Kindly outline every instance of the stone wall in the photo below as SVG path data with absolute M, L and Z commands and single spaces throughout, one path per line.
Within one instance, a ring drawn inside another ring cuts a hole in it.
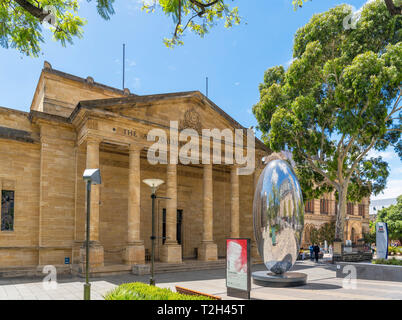
M 75 181 L 76 163 L 75 132 L 72 128 L 61 126 L 57 126 L 45 123 L 41 123 L 41 148 L 40 171 L 40 201 L 39 224 L 39 244 L 40 248 L 39 261 L 39 265 L 54 264 L 64 264 L 64 257 L 70 257 L 74 239 L 75 203 Z
M 38 141 L 38 128 L 33 128 L 26 113 L 5 108 L 0 108 L 0 125 L 5 136 L 0 138 L 0 148 L 1 152 L 0 161 L 0 190 L 14 190 L 14 231 L 0 231 L 0 267 L 23 266 L 33 266 L 38 264 L 38 232 L 39 198 L 40 154 L 40 147 Z M 24 132 L 23 136 L 29 138 L 25 141 L 20 139 L 20 132 Z

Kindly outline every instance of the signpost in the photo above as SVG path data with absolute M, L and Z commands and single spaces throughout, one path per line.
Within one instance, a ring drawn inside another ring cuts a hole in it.
M 387 259 L 388 255 L 388 232 L 387 223 L 383 222 L 377 222 L 376 225 L 376 246 L 377 258 Z
M 251 283 L 251 269 L 250 246 L 250 239 L 246 238 L 227 238 L 226 243 L 226 279 L 227 295 L 230 296 L 246 299 L 250 299 Z

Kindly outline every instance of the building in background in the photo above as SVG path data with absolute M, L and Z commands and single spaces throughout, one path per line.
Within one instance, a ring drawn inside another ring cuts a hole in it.
M 334 194 L 328 194 L 319 199 L 310 200 L 305 202 L 305 223 L 302 243 L 302 247 L 307 248 L 311 243 L 310 234 L 312 229 L 319 229 L 324 223 L 336 222 L 337 204 Z M 344 240 L 352 240 L 353 243 L 356 243 L 358 239 L 362 238 L 363 234 L 369 231 L 369 209 L 370 203 L 369 198 L 365 198 L 359 203 L 347 203 L 347 214 L 346 218 Z
M 378 211 L 384 208 L 386 208 L 397 203 L 397 199 L 395 198 L 391 198 L 387 199 L 383 199 L 375 200 L 371 200 L 370 204 L 369 213 L 371 215 L 377 215 Z

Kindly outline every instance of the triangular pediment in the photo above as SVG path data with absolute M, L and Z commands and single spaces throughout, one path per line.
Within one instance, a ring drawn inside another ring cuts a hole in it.
M 179 130 L 190 128 L 195 130 L 200 133 L 202 129 L 212 129 L 216 128 L 222 130 L 227 128 L 232 130 L 237 129 L 244 129 L 241 125 L 228 115 L 226 113 L 198 91 L 166 94 L 110 99 L 87 101 L 80 102 L 82 105 L 100 109 L 122 116 L 159 124 L 160 125 L 169 127 L 171 121 L 177 121 Z
M 197 133 L 201 134 L 203 129 L 217 129 L 221 131 L 227 129 L 234 133 L 235 129 L 245 130 L 246 129 L 205 96 L 198 91 L 192 91 L 188 92 L 184 92 L 117 98 L 86 101 L 81 101 L 73 112 L 70 117 L 70 121 L 83 109 L 105 112 L 108 116 L 119 117 L 153 125 L 166 128 L 171 127 L 171 121 L 177 121 L 179 131 L 186 129 L 194 129 Z M 256 139 L 256 147 L 263 150 L 269 150 L 260 140 Z M 246 140 L 247 133 L 244 137 Z

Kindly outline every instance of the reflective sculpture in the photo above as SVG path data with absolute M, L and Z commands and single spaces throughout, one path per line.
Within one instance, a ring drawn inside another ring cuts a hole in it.
M 254 197 L 253 209 L 254 231 L 259 253 L 267 269 L 275 275 L 283 275 L 292 268 L 296 261 L 299 253 L 304 223 L 304 207 L 300 185 L 292 168 L 284 158 L 279 156 L 272 156 L 270 160 L 266 165 L 259 178 Z

